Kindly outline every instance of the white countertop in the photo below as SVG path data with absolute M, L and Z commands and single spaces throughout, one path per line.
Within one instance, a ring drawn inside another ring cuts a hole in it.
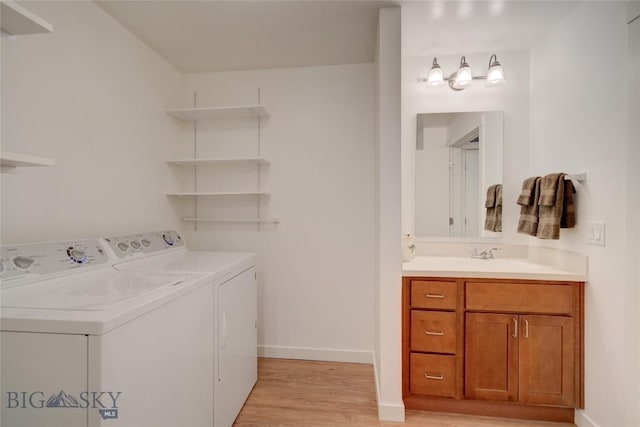
M 587 281 L 586 274 L 564 270 L 551 266 L 532 262 L 528 259 L 514 258 L 474 259 L 467 257 L 416 256 L 412 261 L 403 263 L 403 276 L 453 277 L 474 278 L 494 278 L 567 281 Z

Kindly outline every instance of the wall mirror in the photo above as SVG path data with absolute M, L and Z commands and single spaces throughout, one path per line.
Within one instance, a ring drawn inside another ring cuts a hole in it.
M 484 230 L 486 214 L 485 202 L 488 187 L 495 184 L 502 184 L 503 176 L 503 111 L 483 111 L 477 112 L 434 113 L 417 114 L 415 181 L 415 237 L 446 237 L 469 238 L 500 237 L 501 233 Z

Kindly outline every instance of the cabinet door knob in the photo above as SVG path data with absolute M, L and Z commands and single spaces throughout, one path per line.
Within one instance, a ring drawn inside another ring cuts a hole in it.
M 444 334 L 444 332 L 442 331 L 432 331 L 424 330 L 424 333 L 427 335 L 439 336 L 443 336 Z
M 424 373 L 423 376 L 427 379 L 442 380 L 444 379 L 444 375 L 441 373 L 436 376 L 437 375 L 429 375 L 428 373 Z
M 513 318 L 514 326 L 513 338 L 517 338 L 518 336 L 518 322 L 516 318 Z

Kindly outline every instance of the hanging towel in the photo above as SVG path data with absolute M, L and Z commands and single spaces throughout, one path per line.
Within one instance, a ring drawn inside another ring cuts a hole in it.
M 535 192 L 535 187 L 536 181 L 541 177 L 532 177 L 525 179 L 522 186 L 522 190 L 520 195 L 517 200 L 517 205 L 528 206 L 533 206 L 534 202 Z
M 485 205 L 486 209 L 485 230 L 489 231 L 498 232 L 502 231 L 502 184 L 496 184 L 488 187 Z
M 539 220 L 539 209 L 538 202 L 540 197 L 541 177 L 532 177 L 527 179 L 523 182 L 521 195 L 519 197 L 517 202 L 521 207 L 520 217 L 517 229 L 518 233 L 526 234 L 532 236 L 536 236 Z
M 563 207 L 560 225 L 561 228 L 574 228 L 576 224 L 575 211 L 573 195 L 575 193 L 575 189 L 572 180 L 564 180 L 564 196 Z
M 497 185 L 492 185 L 488 187 L 487 192 L 486 198 L 485 205 L 486 208 L 490 208 L 495 207 L 496 203 L 496 193 Z
M 502 232 L 502 214 L 503 188 L 502 184 L 498 184 L 496 188 L 496 213 L 497 219 L 495 228 L 495 232 Z
M 545 176 L 542 180 L 541 185 L 539 207 L 539 222 L 536 236 L 541 239 L 559 239 L 559 233 L 565 196 L 565 186 L 564 173 L 554 173 Z

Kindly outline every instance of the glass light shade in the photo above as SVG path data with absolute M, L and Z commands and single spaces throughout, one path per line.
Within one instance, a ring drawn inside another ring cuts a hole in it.
M 431 69 L 429 73 L 427 81 L 427 85 L 431 87 L 436 87 L 441 86 L 444 82 L 443 70 L 439 65 L 436 58 L 434 58 Z
M 470 85 L 472 81 L 472 73 L 470 67 L 464 62 L 457 71 L 455 81 L 455 85 L 459 87 L 465 87 Z
M 492 55 L 487 75 L 487 85 L 498 85 L 502 83 L 504 79 L 504 73 L 503 68 L 497 60 L 496 55 Z
M 488 72 L 487 80 L 488 84 L 495 85 L 499 84 L 503 81 L 504 77 L 504 74 L 502 66 L 498 64 L 491 67 Z
M 443 72 L 442 68 L 438 66 L 434 66 L 430 71 L 428 76 L 427 83 L 428 86 L 435 87 L 441 86 L 444 82 L 444 79 Z

